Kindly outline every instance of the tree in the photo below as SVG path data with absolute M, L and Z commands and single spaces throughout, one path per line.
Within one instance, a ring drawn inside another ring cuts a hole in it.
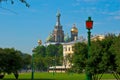
M 7 57 L 6 61 L 7 60 L 6 64 L 7 63 L 5 67 L 6 67 L 5 70 L 6 73 L 11 74 L 9 73 L 14 73 L 14 74 L 17 80 L 18 78 L 18 69 L 19 71 L 22 67 L 22 61 L 21 52 L 13 49 L 12 47 L 12 49 L 6 48 L 5 47 L 5 51 L 7 55 L 6 57 Z
M 101 43 L 98 39 L 98 41 L 95 41 L 90 44 L 92 44 L 90 48 L 90 55 L 89 53 L 90 56 L 87 60 L 87 65 L 88 63 L 89 67 L 86 67 L 86 71 L 90 72 L 92 75 L 92 80 L 100 80 L 105 70 L 104 67 L 105 67 L 102 63 L 101 65 L 102 57 L 103 53 L 102 55 L 102 48 Z M 98 73 L 99 74 L 101 74 L 100 78 L 99 76 Z M 102 67 L 101 68 L 101 66 L 102 66 Z
M 45 61 L 44 59 L 46 55 L 46 47 L 41 45 L 42 46 L 37 46 L 35 49 L 33 56 L 34 56 L 35 68 L 36 70 L 45 71 L 46 70 Z
M 110 48 L 111 53 L 114 55 L 114 60 L 115 58 L 114 65 L 114 69 L 113 67 L 114 70 L 112 72 L 116 79 L 119 80 L 120 78 L 120 48 L 119 50 L 120 42 L 120 35 L 114 39 L 114 42 Z
M 114 64 L 115 60 L 115 58 L 114 60 L 115 56 L 110 50 L 111 47 L 114 42 L 114 39 L 117 37 L 113 34 L 110 34 L 106 35 L 106 36 L 104 40 L 103 39 L 101 43 L 103 51 L 102 54 L 103 54 L 102 59 L 102 63 L 105 64 L 104 67 L 106 71 L 113 71 L 114 69 L 115 62 Z
M 59 44 L 57 47 L 58 51 L 57 52 L 57 56 L 56 56 L 58 60 L 58 62 L 59 64 L 57 65 L 62 65 L 63 64 L 62 60 L 63 62 L 63 48 L 62 44 Z
M 0 75 L 3 71 L 4 73 L 4 68 L 6 64 L 5 65 L 6 60 L 6 56 L 5 52 L 1 47 L 0 50 Z
M 58 44 L 60 45 L 56 44 L 58 45 L 48 45 L 46 48 L 46 55 L 53 58 L 54 59 L 55 59 L 56 66 L 57 65 L 61 65 L 62 53 L 63 50 L 62 45 Z
M 62 64 L 61 60 L 63 48 L 62 49 L 62 45 L 51 45 L 45 46 L 47 47 L 40 45 L 42 46 L 37 46 L 35 49 L 34 55 L 35 69 L 37 70 L 44 71 L 49 70 L 47 69 L 51 66 L 53 66 L 53 58 L 55 60 L 55 64 L 57 65 L 61 65 Z
M 13 4 L 15 4 L 13 3 L 17 0 L 0 0 L 0 4 L 1 2 L 5 2 L 10 1 L 12 5 Z M 26 0 L 19 0 L 20 2 L 25 4 L 27 6 L 25 7 L 30 7 L 30 6 L 27 2 Z
M 120 44 L 119 43 L 120 39 L 119 38 L 116 42 L 116 36 L 113 34 L 110 34 L 106 35 L 104 40 L 100 41 L 99 40 L 95 41 L 92 42 L 91 45 L 90 49 L 89 58 L 87 58 L 87 45 L 84 43 L 79 43 L 75 44 L 74 48 L 73 63 L 74 64 L 72 69 L 74 69 L 74 71 L 79 73 L 84 71 L 84 70 L 92 74 L 92 80 L 100 80 L 103 74 L 103 73 L 108 72 L 112 72 L 115 77 L 115 78 L 119 80 L 120 64 L 120 58 L 119 60 L 120 55 L 119 52 L 120 54 L 119 46 Z M 97 76 L 100 74 L 101 74 L 101 76 Z M 116 72 L 119 74 L 114 73 Z
M 46 55 L 46 50 L 45 46 L 37 46 L 35 49 L 35 54 L 33 55 L 40 55 L 41 57 L 45 57 Z
M 0 64 L 1 62 L 0 69 L 0 74 L 1 72 L 11 74 L 9 73 L 14 73 L 14 74 L 16 78 L 17 80 L 19 75 L 18 73 L 18 69 L 19 71 L 22 67 L 22 59 L 21 54 L 23 54 L 19 51 L 12 48 L 10 49 L 11 48 L 7 48 L 3 49 L 0 49 Z
M 57 48 L 55 45 L 51 45 L 51 44 L 47 46 L 46 51 L 47 56 L 55 57 L 57 54 L 58 49 Z
M 88 64 L 90 65 L 88 70 L 86 71 L 90 71 L 88 72 L 92 73 L 92 79 L 95 80 L 100 80 L 103 74 L 103 73 L 107 72 L 114 71 L 115 67 L 115 55 L 114 54 L 110 52 L 110 48 L 114 41 L 114 39 L 117 37 L 113 34 L 108 34 L 106 35 L 104 40 L 100 41 L 99 40 L 97 41 L 92 42 L 92 44 L 90 50 L 90 58 L 88 60 Z M 102 74 L 101 75 L 99 78 L 98 74 Z
M 23 70 L 24 68 L 27 72 L 28 69 L 30 69 L 31 63 L 31 58 L 32 58 L 30 54 L 24 53 L 20 56 L 22 56 L 23 64 Z
M 87 51 L 87 45 L 84 43 L 76 43 L 74 47 L 74 51 L 73 60 L 73 65 L 71 69 L 75 72 L 79 73 L 83 72 L 86 66 L 87 54 L 88 49 Z
M 45 58 L 40 56 L 39 54 L 38 56 L 34 57 L 35 69 L 39 71 L 46 71 L 46 70 L 45 61 L 44 63 L 45 59 Z

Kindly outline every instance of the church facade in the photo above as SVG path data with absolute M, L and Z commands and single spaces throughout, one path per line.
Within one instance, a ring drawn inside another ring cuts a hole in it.
M 71 56 L 73 53 L 73 49 L 72 49 L 75 43 L 79 41 L 78 38 L 78 30 L 75 24 L 73 24 L 72 28 L 70 30 L 70 38 L 68 33 L 66 34 L 64 33 L 63 26 L 61 24 L 60 19 L 61 15 L 60 12 L 57 12 L 56 19 L 56 23 L 53 30 L 49 35 L 46 41 L 45 46 L 47 46 L 51 44 L 55 45 L 58 44 L 62 44 L 63 46 L 63 59 L 64 57 L 63 61 L 63 65 L 61 66 L 59 66 L 60 70 L 63 69 L 70 68 L 71 64 L 70 63 L 67 59 L 66 57 L 68 57 L 66 56 L 70 54 Z M 50 73 L 52 71 L 54 67 L 50 67 Z M 55 67 L 57 68 L 58 66 Z
M 64 32 L 62 28 L 62 25 L 60 23 L 60 18 L 61 14 L 58 12 L 56 16 L 57 18 L 56 24 L 54 28 L 53 32 L 52 36 L 53 34 L 53 42 L 64 42 Z
M 68 33 L 66 34 L 64 34 L 63 26 L 61 25 L 60 20 L 61 15 L 60 12 L 57 12 L 56 19 L 56 25 L 55 23 L 54 30 L 53 29 L 52 33 L 50 33 L 46 41 L 46 44 L 49 44 L 47 45 L 52 44 L 58 44 L 56 43 L 61 44 L 68 42 L 73 41 L 78 39 L 78 30 L 75 24 L 73 24 L 73 26 L 70 32 L 71 32 L 71 37 L 69 37 Z
M 60 18 L 61 14 L 58 12 L 56 16 L 57 20 L 56 18 L 56 24 L 55 24 L 53 32 L 51 33 L 50 34 L 47 39 L 47 42 L 50 43 L 50 42 L 53 43 L 59 43 L 64 42 L 64 32 L 62 28 L 62 26 L 60 22 Z

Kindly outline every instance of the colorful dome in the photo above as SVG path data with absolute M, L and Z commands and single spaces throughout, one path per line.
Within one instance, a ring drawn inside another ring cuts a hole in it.
M 42 43 L 42 41 L 40 40 L 38 40 L 38 44 L 41 45 Z
M 53 35 L 52 37 L 52 33 L 51 32 L 46 40 L 47 42 L 52 41 Z
M 58 11 L 56 15 L 58 17 L 62 16 L 61 15 L 59 11 Z
M 68 33 L 64 36 L 64 40 L 65 42 L 69 42 L 70 39 Z
M 78 33 L 78 29 L 77 29 L 75 24 L 73 24 L 73 26 L 71 30 L 71 32 L 73 32 Z

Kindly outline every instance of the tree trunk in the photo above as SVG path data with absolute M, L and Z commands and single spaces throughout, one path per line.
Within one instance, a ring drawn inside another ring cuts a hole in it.
M 101 80 L 102 77 L 104 73 L 104 71 L 99 78 L 99 80 Z
M 17 80 L 18 80 L 19 75 L 18 72 L 19 71 L 14 71 L 16 72 L 13 72 L 16 79 Z
M 113 71 L 112 73 L 114 77 L 118 80 L 120 80 L 119 74 L 118 73 Z
M 0 74 L 0 79 L 3 79 L 4 78 L 4 74 Z

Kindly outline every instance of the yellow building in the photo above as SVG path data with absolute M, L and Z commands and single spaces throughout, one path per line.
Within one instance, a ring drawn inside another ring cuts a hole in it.
M 70 68 L 72 64 L 70 63 L 69 58 L 71 58 L 73 53 L 75 53 L 73 51 L 73 47 L 75 43 L 76 42 L 67 42 L 69 43 L 64 43 L 63 46 L 63 64 L 66 68 Z
M 87 42 L 87 40 L 82 39 L 79 39 L 75 40 L 71 42 L 69 42 L 62 44 L 63 46 L 63 55 L 64 59 L 63 62 L 63 66 L 66 66 L 66 68 L 70 68 L 72 65 L 72 63 L 70 63 L 69 58 L 71 58 L 74 53 L 73 49 L 74 51 L 73 47 L 75 43 L 80 42 Z M 92 37 L 91 36 L 91 41 L 102 40 L 106 37 L 103 35 L 96 35 Z
M 91 36 L 91 41 L 95 41 L 100 40 L 100 41 L 106 38 L 105 37 L 104 35 L 96 35 L 92 37 Z
M 67 42 L 62 44 L 63 46 L 63 59 L 64 57 L 63 62 L 63 66 L 65 66 L 65 68 L 70 68 L 72 64 L 70 62 L 70 57 L 71 59 L 73 52 L 74 54 L 73 49 L 74 44 L 78 41 L 78 30 L 75 24 L 73 24 L 73 26 L 71 30 L 71 38 L 70 42 Z

